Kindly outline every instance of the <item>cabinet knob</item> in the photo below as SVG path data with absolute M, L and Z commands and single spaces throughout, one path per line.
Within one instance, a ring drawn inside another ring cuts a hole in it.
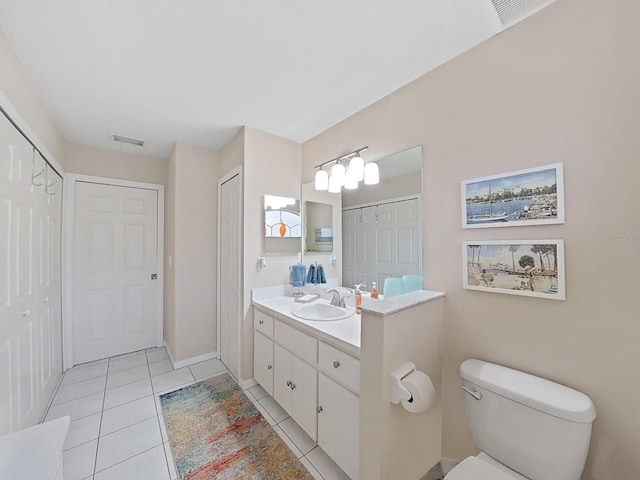
M 49 297 L 44 297 L 43 299 L 42 297 L 42 302 L 44 303 L 48 303 L 49 301 Z
M 340 364 L 340 362 L 336 360 L 336 361 L 333 362 L 334 369 L 335 368 L 339 368 Z
M 321 413 L 323 411 L 323 407 L 322 406 L 318 406 L 317 409 L 317 413 Z
M 268 370 L 271 370 L 272 369 L 272 365 L 268 364 L 267 367 Z
M 295 383 L 292 383 L 290 388 L 291 388 L 293 391 L 296 387 Z
M 289 379 L 286 383 L 287 385 L 287 386 L 291 387 L 292 383 Z
M 264 320 L 259 320 L 259 324 L 261 325 L 264 324 Z
M 21 312 L 21 314 L 24 318 L 25 317 L 29 315 L 30 315 L 30 309 L 26 309 L 25 311 Z

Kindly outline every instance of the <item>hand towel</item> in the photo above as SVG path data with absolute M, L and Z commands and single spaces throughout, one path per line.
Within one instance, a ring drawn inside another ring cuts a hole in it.
M 322 265 L 318 265 L 317 267 L 318 277 L 318 283 L 327 283 L 325 274 L 324 269 Z
M 307 273 L 306 283 L 316 283 L 312 281 L 315 274 L 315 267 L 312 263 L 312 265 L 310 265 Z
M 305 285 L 306 273 L 306 266 L 301 264 L 291 266 L 291 282 L 294 287 L 301 287 Z
M 313 284 L 317 284 L 319 283 L 318 279 L 319 267 L 318 265 L 314 265 L 314 268 L 312 278 L 312 282 Z

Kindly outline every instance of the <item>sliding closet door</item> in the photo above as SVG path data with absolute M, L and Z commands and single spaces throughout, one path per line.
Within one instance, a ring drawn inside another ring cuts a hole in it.
M 53 182 L 52 171 L 37 155 L 29 143 L 4 116 L 0 114 L 0 386 L 0 434 L 11 432 L 37 423 L 41 418 L 53 391 L 61 376 L 60 277 L 59 257 L 61 184 L 57 183 L 57 195 L 47 195 L 47 181 Z M 48 252 L 45 257 L 41 251 L 46 248 Z M 51 261 L 45 269 L 42 263 Z

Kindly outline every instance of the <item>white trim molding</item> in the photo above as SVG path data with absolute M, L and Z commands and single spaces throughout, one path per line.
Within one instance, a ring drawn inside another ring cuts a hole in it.
M 63 227 L 63 344 L 63 371 L 74 366 L 73 349 L 73 253 L 74 247 L 73 243 L 75 223 L 75 191 L 77 182 L 85 182 L 124 187 L 139 188 L 157 191 L 157 227 L 158 231 L 157 238 L 157 270 L 159 286 L 159 293 L 156 306 L 158 314 L 156 346 L 164 345 L 163 320 L 164 286 L 164 185 L 139 182 L 79 174 L 68 173 L 64 178 L 63 215 L 66 220 Z
M 186 367 L 209 360 L 219 358 L 217 351 L 212 352 L 182 360 L 176 362 L 169 346 L 167 342 L 164 342 L 169 358 L 174 370 Z

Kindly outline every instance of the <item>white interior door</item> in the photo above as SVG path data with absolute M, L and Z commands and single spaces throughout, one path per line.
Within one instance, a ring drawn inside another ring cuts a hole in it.
M 0 434 L 8 433 L 35 424 L 41 419 L 53 391 L 61 376 L 60 261 L 60 213 L 61 183 L 51 186 L 58 178 L 22 135 L 4 116 L 0 114 L 0 386 Z
M 418 198 L 407 199 L 389 200 L 379 204 L 347 209 L 343 210 L 343 286 L 350 287 L 364 282 L 369 290 L 372 281 L 376 281 L 379 291 L 384 294 L 384 278 L 421 273 L 421 242 L 422 230 L 420 212 L 420 203 Z
M 157 298 L 161 291 L 160 283 L 157 279 L 158 219 L 158 194 L 156 190 L 83 182 L 76 182 L 74 244 L 73 337 L 74 363 L 81 363 L 155 346 L 157 342 L 158 321 L 159 315 Z
M 241 253 L 241 193 L 240 176 L 236 175 L 220 185 L 219 220 L 219 314 L 220 329 L 219 350 L 220 358 L 235 378 L 239 378 L 240 350 L 241 287 L 240 283 Z

